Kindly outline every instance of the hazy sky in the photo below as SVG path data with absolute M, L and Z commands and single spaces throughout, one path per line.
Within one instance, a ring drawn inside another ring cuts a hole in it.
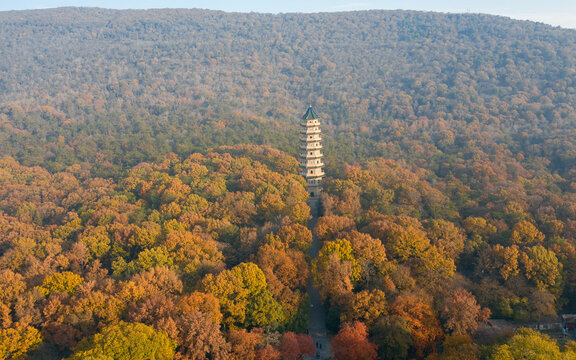
M 404 9 L 449 12 L 459 12 L 486 13 L 506 16 L 518 19 L 532 20 L 569 28 L 576 28 L 576 0 L 570 0 L 413 0 L 307 0 L 276 1 L 269 0 L 120 0 L 0 0 L 0 10 L 13 10 L 47 8 L 66 6 L 83 6 L 122 9 L 131 8 L 137 9 L 148 8 L 200 8 L 230 11 L 248 12 L 252 11 L 272 13 L 287 12 L 312 12 L 380 9 Z

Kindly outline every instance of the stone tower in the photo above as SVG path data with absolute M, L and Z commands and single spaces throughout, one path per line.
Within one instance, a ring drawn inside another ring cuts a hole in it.
M 302 118 L 301 127 L 301 149 L 300 160 L 301 174 L 306 178 L 307 186 L 311 201 L 317 202 L 321 191 L 321 185 L 324 174 L 324 164 L 322 150 L 320 123 L 318 117 L 310 106 Z

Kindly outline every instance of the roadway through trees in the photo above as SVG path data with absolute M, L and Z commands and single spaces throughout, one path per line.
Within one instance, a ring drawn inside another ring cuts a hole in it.
M 325 312 L 319 293 L 318 289 L 313 286 L 313 279 L 311 278 L 308 287 L 308 292 L 310 299 L 310 307 L 308 327 L 309 335 L 313 338 L 316 349 L 314 359 L 327 359 L 332 358 L 332 351 L 331 342 L 327 332 Z M 318 203 L 310 203 L 312 218 L 308 221 L 308 226 L 313 235 L 313 242 L 309 254 L 312 259 L 316 258 L 321 247 L 314 230 L 318 217 Z

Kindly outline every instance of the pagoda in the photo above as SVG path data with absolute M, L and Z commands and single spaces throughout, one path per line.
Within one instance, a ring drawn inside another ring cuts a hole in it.
M 307 184 L 307 189 L 310 195 L 310 200 L 315 201 L 319 198 L 322 180 L 324 176 L 324 164 L 322 150 L 320 123 L 318 118 L 311 105 L 302 118 L 301 127 L 301 147 L 300 159 L 301 175 L 305 177 Z

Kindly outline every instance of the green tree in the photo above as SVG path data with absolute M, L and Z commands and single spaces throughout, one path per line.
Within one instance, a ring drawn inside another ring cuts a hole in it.
M 378 347 L 378 353 L 381 359 L 399 360 L 406 359 L 413 343 L 411 335 L 411 328 L 406 319 L 400 316 L 384 316 L 377 321 L 373 327 L 371 341 L 375 343 Z
M 224 322 L 232 328 L 240 327 L 277 325 L 284 320 L 281 307 L 268 291 L 266 279 L 261 269 L 255 263 L 242 263 L 229 270 L 225 270 L 216 276 L 210 274 L 206 276 L 202 283 L 204 290 L 215 295 L 220 302 L 222 312 L 225 317 Z
M 504 344 L 496 348 L 495 352 L 490 358 L 494 360 L 572 360 L 576 359 L 573 353 L 569 352 L 562 352 L 557 343 L 548 336 L 532 329 L 525 328 L 521 328 Z
M 252 327 L 252 326 L 263 327 L 271 326 L 273 328 L 277 328 L 284 320 L 284 313 L 281 305 L 276 301 L 268 290 L 265 290 L 261 292 L 253 295 L 249 299 L 246 310 L 247 315 L 245 325 Z
M 138 360 L 169 360 L 173 359 L 175 352 L 176 342 L 170 339 L 166 333 L 162 331 L 157 331 L 146 325 L 139 323 L 131 323 L 121 322 L 103 330 L 89 339 L 84 339 L 74 350 L 74 354 L 68 359 L 72 360 L 89 359 L 115 359 Z

